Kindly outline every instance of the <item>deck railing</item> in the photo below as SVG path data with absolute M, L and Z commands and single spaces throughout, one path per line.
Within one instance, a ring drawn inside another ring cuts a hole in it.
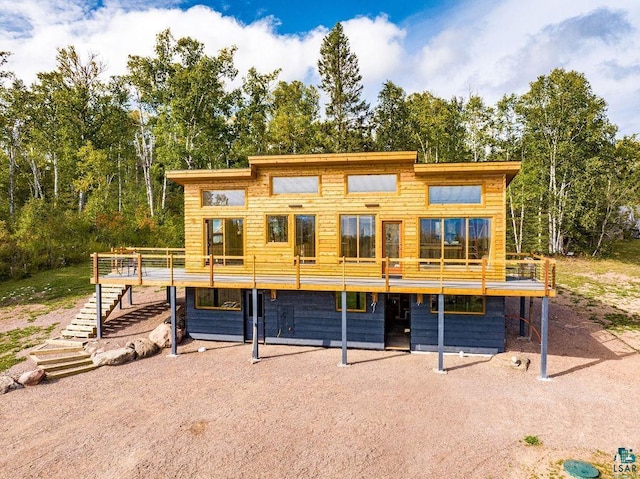
M 303 279 L 329 279 L 336 283 L 346 284 L 349 279 L 384 279 L 387 291 L 393 279 L 436 281 L 442 285 L 447 282 L 478 282 L 483 294 L 490 283 L 500 281 L 534 281 L 542 286 L 545 296 L 555 289 L 556 264 L 553 259 L 534 255 L 508 254 L 506 261 L 493 261 L 486 259 L 462 259 L 383 258 L 364 261 L 350 258 L 314 258 L 295 256 L 270 257 L 263 260 L 255 256 L 243 256 L 185 255 L 183 248 L 117 248 L 108 253 L 93 253 L 93 282 L 124 281 L 143 284 L 152 277 L 169 285 L 176 285 L 178 275 L 184 283 L 185 277 L 205 286 L 213 287 L 221 276 L 228 282 L 233 278 L 256 285 L 262 277 L 295 279 L 295 286 L 299 289 Z

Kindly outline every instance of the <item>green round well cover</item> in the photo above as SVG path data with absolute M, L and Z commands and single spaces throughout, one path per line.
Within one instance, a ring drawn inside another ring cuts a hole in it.
M 582 461 L 572 460 L 568 460 L 564 462 L 564 470 L 572 476 L 577 478 L 584 479 L 597 478 L 600 474 L 598 470 L 590 464 Z

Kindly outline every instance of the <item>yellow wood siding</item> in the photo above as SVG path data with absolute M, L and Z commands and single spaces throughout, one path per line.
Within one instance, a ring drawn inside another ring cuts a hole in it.
M 492 171 L 490 164 L 473 171 L 473 176 L 462 177 L 449 163 L 441 174 L 431 164 L 427 174 L 411 161 L 377 161 L 370 163 L 333 164 L 323 167 L 314 162 L 284 162 L 274 164 L 261 159 L 250 175 L 244 172 L 242 177 L 213 176 L 209 180 L 200 176 L 184 182 L 185 212 L 185 248 L 187 272 L 204 272 L 208 270 L 203 257 L 206 253 L 204 224 L 206 218 L 244 218 L 245 257 L 256 255 L 258 263 L 272 263 L 276 270 L 284 258 L 293 261 L 295 237 L 293 215 L 316 215 L 316 264 L 300 265 L 309 273 L 317 276 L 340 273 L 342 269 L 340 258 L 340 215 L 376 215 L 376 248 L 377 263 L 364 262 L 358 266 L 358 272 L 367 277 L 380 277 L 382 258 L 382 222 L 390 220 L 402 221 L 402 257 L 408 259 L 402 270 L 403 278 L 425 277 L 425 269 L 418 268 L 419 249 L 419 218 L 434 218 L 478 217 L 491 219 L 491 245 L 486 280 L 504 280 L 504 269 L 492 266 L 505 260 L 505 190 L 509 173 Z M 482 203 L 475 205 L 429 205 L 428 200 L 428 185 L 473 185 L 482 184 Z M 397 174 L 397 193 L 366 193 L 346 194 L 346 177 L 350 174 Z M 320 193 L 299 195 L 270 195 L 270 180 L 271 176 L 304 176 L 317 175 L 320 180 Z M 201 191 L 208 189 L 247 189 L 247 206 L 201 206 Z M 268 243 L 266 236 L 266 215 L 289 215 L 288 243 Z M 480 276 L 480 267 L 447 266 L 446 275 L 452 279 Z M 434 273 L 440 274 L 439 267 Z

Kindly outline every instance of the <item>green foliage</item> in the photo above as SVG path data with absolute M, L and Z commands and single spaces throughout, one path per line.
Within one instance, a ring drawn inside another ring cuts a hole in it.
M 59 306 L 61 301 L 68 301 L 91 293 L 95 288 L 88 282 L 91 275 L 91 264 L 85 261 L 82 264 L 36 273 L 29 277 L 21 279 L 16 279 L 0 282 L 0 307 L 21 304 L 43 304 L 48 307 Z
M 358 64 L 357 56 L 351 51 L 348 38 L 345 34 L 341 23 L 337 23 L 323 40 L 320 50 L 320 58 L 318 62 L 318 69 L 321 79 L 320 87 L 329 96 L 329 101 L 326 105 L 326 114 L 331 132 L 329 140 L 332 152 L 340 152 L 361 151 L 365 150 L 369 141 L 369 106 L 362 97 L 363 86 Z
M 542 445 L 542 441 L 536 436 L 532 435 L 526 435 L 523 440 L 526 445 L 531 446 L 540 446 Z
M 25 360 L 25 357 L 17 358 L 15 355 L 24 349 L 35 346 L 38 342 L 48 338 L 49 334 L 54 330 L 58 323 L 56 323 L 44 329 L 37 326 L 29 326 L 22 328 L 18 328 L 10 330 L 4 333 L 0 332 L 0 373 Z

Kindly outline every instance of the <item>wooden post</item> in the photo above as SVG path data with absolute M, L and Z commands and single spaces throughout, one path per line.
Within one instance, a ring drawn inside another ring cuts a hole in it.
M 94 252 L 92 256 L 93 258 L 93 270 L 94 282 L 96 285 L 99 281 L 99 262 L 98 253 Z
M 168 287 L 169 291 L 170 300 L 171 318 L 171 356 L 177 356 L 177 326 L 176 303 L 176 288 L 177 287 L 173 286 Z
M 100 283 L 96 283 L 96 289 L 95 293 L 96 297 L 96 330 L 97 338 L 100 339 L 103 337 L 102 310 L 102 306 L 101 293 L 102 286 Z
M 210 278 L 209 279 L 209 283 L 210 287 L 213 287 L 214 283 L 214 268 L 213 266 L 214 262 L 214 258 L 213 254 L 209 254 L 209 274 Z
M 388 292 L 390 287 L 389 284 L 389 259 L 387 256 L 385 259 L 385 291 Z
M 544 289 L 545 297 L 548 297 L 549 289 L 549 259 L 546 259 L 544 265 Z
M 141 253 L 137 253 L 137 257 L 138 277 L 138 284 L 141 285 L 142 283 L 142 255 Z
M 134 305 L 133 304 L 133 300 L 132 287 L 130 284 L 128 287 L 128 297 L 130 306 Z
M 487 262 L 486 257 L 483 257 L 482 260 L 482 286 L 481 284 L 482 295 L 486 295 L 486 272 Z
M 341 292 L 342 306 L 341 310 L 342 314 L 342 332 L 341 330 L 342 338 L 342 350 L 341 361 L 340 366 L 348 366 L 347 357 L 347 293 L 345 289 Z
M 343 255 L 342 260 L 343 265 L 342 272 L 343 277 L 342 278 L 343 282 L 342 286 L 344 291 L 346 288 L 346 263 L 345 258 Z
M 296 267 L 296 289 L 300 289 L 300 257 L 298 254 L 294 260 Z
M 255 290 L 256 286 L 256 257 L 257 256 L 253 255 L 253 287 Z
M 547 295 L 542 298 L 541 317 L 541 349 L 540 378 L 538 379 L 544 380 L 548 380 L 547 371 L 547 358 L 548 336 L 548 320 L 549 298 Z
M 169 262 L 170 276 L 170 283 L 173 287 L 174 283 L 174 277 L 173 258 L 173 254 L 170 254 L 168 258 Z
M 257 288 L 254 287 L 252 290 L 252 304 L 253 308 L 252 327 L 253 334 L 252 343 L 252 362 L 256 362 L 259 361 L 258 336 L 258 297 Z

